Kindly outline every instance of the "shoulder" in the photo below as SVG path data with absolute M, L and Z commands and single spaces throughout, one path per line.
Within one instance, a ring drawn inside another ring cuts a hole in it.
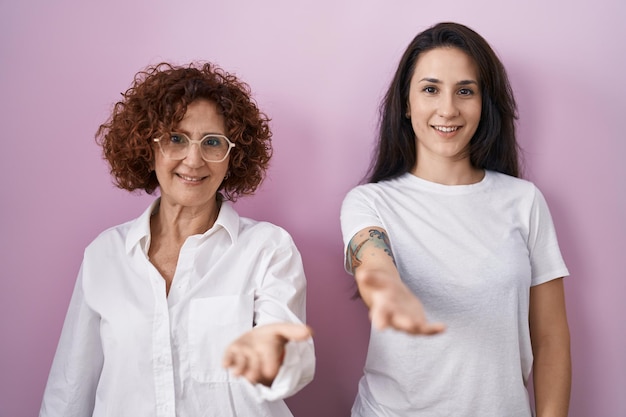
M 255 220 L 251 218 L 245 217 L 240 217 L 240 221 L 239 228 L 240 233 L 253 234 L 265 234 L 274 235 L 289 236 L 289 233 L 282 227 L 268 221 Z
M 533 199 L 539 191 L 535 184 L 528 180 L 511 176 L 501 173 L 492 171 L 488 171 L 488 175 L 490 176 L 490 180 L 491 188 L 496 191 L 504 192 L 521 197 L 525 197 Z
M 538 213 L 542 215 L 549 212 L 547 201 L 539 188 L 531 181 L 514 177 L 499 173 L 492 173 L 491 190 L 492 198 L 496 198 L 508 207 L 516 210 L 520 213 L 526 213 L 526 215 L 532 215 L 532 213 Z
M 267 221 L 261 221 L 245 217 L 240 217 L 238 239 L 241 242 L 253 242 L 257 245 L 265 247 L 278 248 L 282 247 L 286 248 L 295 247 L 291 234 L 282 227 Z
M 118 246 L 124 246 L 127 237 L 130 229 L 131 229 L 133 224 L 136 220 L 132 220 L 109 228 L 103 231 L 93 240 L 90 243 L 86 248 L 85 253 L 97 253 L 106 250 L 110 250 Z
M 351 189 L 346 195 L 345 200 L 364 198 L 369 200 L 388 193 L 392 193 L 396 190 L 402 191 L 410 182 L 410 174 L 404 174 L 396 178 L 375 183 L 361 184 Z
M 109 228 L 100 233 L 87 247 L 86 253 L 105 250 L 108 251 L 132 246 L 150 235 L 150 218 L 155 208 L 159 203 L 160 199 L 155 199 L 141 215 L 131 220 Z

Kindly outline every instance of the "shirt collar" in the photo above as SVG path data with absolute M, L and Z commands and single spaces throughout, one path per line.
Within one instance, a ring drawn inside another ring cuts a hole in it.
M 232 206 L 232 203 L 228 201 L 222 201 L 220 211 L 216 220 L 214 226 L 222 226 L 226 230 L 230 237 L 233 244 L 237 243 L 238 238 L 240 218 L 238 214 Z M 203 236 L 208 236 L 213 228 L 212 227 L 209 231 L 205 232 Z
M 144 212 L 141 216 L 136 219 L 131 225 L 126 240 L 126 252 L 129 253 L 137 244 L 141 243 L 146 254 L 150 239 L 150 217 L 160 204 L 160 198 L 157 198 Z M 222 201 L 220 211 L 213 227 L 203 234 L 199 239 L 205 239 L 219 227 L 222 227 L 228 233 L 233 244 L 237 242 L 238 237 L 240 217 L 233 207 L 231 202 L 227 201 Z
M 160 198 L 157 198 L 143 213 L 142 215 L 132 222 L 126 238 L 126 252 L 129 253 L 138 243 L 142 242 L 145 250 L 149 242 L 150 236 L 150 220 L 152 213 L 156 210 L 160 203 Z

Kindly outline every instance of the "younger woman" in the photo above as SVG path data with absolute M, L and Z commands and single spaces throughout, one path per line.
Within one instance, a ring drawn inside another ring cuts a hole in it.
M 551 217 L 543 196 L 533 184 L 519 178 L 518 153 L 514 123 L 517 109 L 505 70 L 488 43 L 474 31 L 457 23 L 440 23 L 417 35 L 405 52 L 382 105 L 378 143 L 368 183 L 352 190 L 343 202 L 341 218 L 346 254 L 346 268 L 354 275 L 361 296 L 369 308 L 373 326 L 364 374 L 352 412 L 354 416 L 465 416 L 531 417 L 526 385 L 533 370 L 537 416 L 567 416 L 570 386 L 570 353 L 562 277 L 569 275 L 560 253 Z

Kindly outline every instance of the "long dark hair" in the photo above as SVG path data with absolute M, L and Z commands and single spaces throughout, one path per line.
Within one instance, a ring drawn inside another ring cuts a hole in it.
M 381 104 L 378 142 L 367 177 L 367 182 L 377 182 L 394 178 L 412 170 L 415 166 L 417 158 L 415 135 L 410 120 L 406 117 L 410 83 L 417 61 L 421 53 L 440 47 L 455 47 L 467 53 L 477 64 L 479 71 L 479 82 L 482 94 L 482 110 L 479 125 L 469 145 L 469 154 L 472 165 L 478 168 L 497 171 L 516 177 L 520 176 L 520 170 L 515 129 L 515 121 L 517 117 L 517 108 L 504 66 L 484 38 L 471 29 L 461 24 L 447 22 L 438 24 L 418 34 L 409 45 L 403 55 L 390 86 Z

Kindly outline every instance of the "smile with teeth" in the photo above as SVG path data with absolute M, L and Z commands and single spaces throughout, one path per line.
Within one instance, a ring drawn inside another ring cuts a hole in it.
M 440 131 L 440 132 L 449 133 L 453 132 L 459 129 L 459 126 L 433 126 L 434 129 Z
M 181 179 L 192 182 L 198 182 L 204 179 L 206 177 L 189 177 L 181 174 L 177 174 Z

